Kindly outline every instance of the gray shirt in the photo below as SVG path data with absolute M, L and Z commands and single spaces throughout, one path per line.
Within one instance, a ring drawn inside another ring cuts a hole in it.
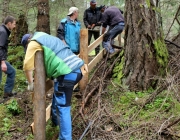
M 114 6 L 111 6 L 107 8 L 103 14 L 101 22 L 103 23 L 103 27 L 105 27 L 106 29 L 107 25 L 112 26 L 113 26 L 121 22 L 124 22 L 124 18 L 122 14 L 121 13 L 120 9 L 118 9 L 118 8 Z

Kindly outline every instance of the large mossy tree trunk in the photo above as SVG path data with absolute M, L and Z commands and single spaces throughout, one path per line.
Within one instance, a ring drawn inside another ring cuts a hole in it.
M 125 80 L 124 81 L 127 86 L 128 84 L 130 91 L 140 91 L 149 89 L 151 87 L 155 87 L 157 82 L 156 76 L 160 76 L 163 75 L 168 61 L 168 54 L 166 46 L 158 24 L 156 12 L 156 8 L 154 4 L 153 0 L 126 0 L 125 13 L 125 24 L 126 22 L 125 31 L 125 41 L 124 48 L 125 46 L 124 57 L 124 67 L 123 72 Z
M 49 9 L 49 1 L 47 0 L 38 0 L 38 9 L 37 22 L 37 26 L 36 31 L 40 31 L 45 32 L 49 34 L 50 34 L 50 24 Z

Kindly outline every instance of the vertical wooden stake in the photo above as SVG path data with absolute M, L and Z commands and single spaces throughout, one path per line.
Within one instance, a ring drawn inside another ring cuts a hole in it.
M 37 51 L 35 55 L 35 75 L 34 92 L 34 140 L 44 140 L 46 139 L 45 135 L 46 125 L 46 111 L 45 100 L 46 96 L 45 91 L 45 79 L 46 79 L 44 63 L 44 56 L 42 51 Z
M 118 35 L 119 46 L 121 47 L 121 34 Z
M 86 29 L 81 29 L 80 34 L 80 58 L 84 60 L 85 64 L 88 64 L 88 30 Z M 89 73 L 85 74 L 79 83 L 81 93 L 83 91 L 88 83 L 88 74 Z

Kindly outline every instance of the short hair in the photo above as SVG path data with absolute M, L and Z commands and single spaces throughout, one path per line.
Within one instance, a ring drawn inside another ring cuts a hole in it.
M 5 25 L 9 23 L 10 21 L 12 24 L 15 20 L 16 19 L 12 16 L 8 16 L 4 19 L 4 23 Z

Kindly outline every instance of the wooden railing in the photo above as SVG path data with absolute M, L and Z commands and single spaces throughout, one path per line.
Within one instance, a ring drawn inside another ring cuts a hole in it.
M 39 59 L 35 59 L 35 66 L 40 64 L 43 66 L 39 67 L 39 66 L 37 67 L 41 69 L 35 69 L 35 83 L 33 105 L 34 103 L 34 121 L 31 125 L 31 129 L 33 134 L 34 134 L 34 139 L 37 140 L 45 140 L 45 131 L 46 121 L 48 121 L 50 117 L 51 107 L 51 103 L 46 109 L 45 104 L 45 100 L 46 96 L 45 91 L 46 93 L 48 89 L 52 88 L 52 86 L 47 89 L 45 78 L 45 69 L 43 63 L 43 53 L 41 52 L 37 52 L 36 55 Z M 101 44 L 103 40 L 103 34 L 91 44 L 88 47 L 88 30 L 86 29 L 82 29 L 80 33 L 80 52 L 79 57 L 83 59 L 86 65 L 87 63 L 88 65 L 88 71 L 90 72 L 103 57 L 105 53 L 105 49 L 103 49 L 98 53 L 100 54 L 96 55 L 89 63 L 88 57 L 88 53 L 89 55 L 93 49 L 94 50 L 97 46 Z M 88 74 L 89 73 L 85 74 L 79 83 L 80 89 L 82 91 L 83 91 L 88 83 Z M 43 88 L 39 88 L 40 85 Z M 119 40 L 118 38 L 119 42 L 122 42 Z M 75 88 L 77 85 L 74 87 Z

